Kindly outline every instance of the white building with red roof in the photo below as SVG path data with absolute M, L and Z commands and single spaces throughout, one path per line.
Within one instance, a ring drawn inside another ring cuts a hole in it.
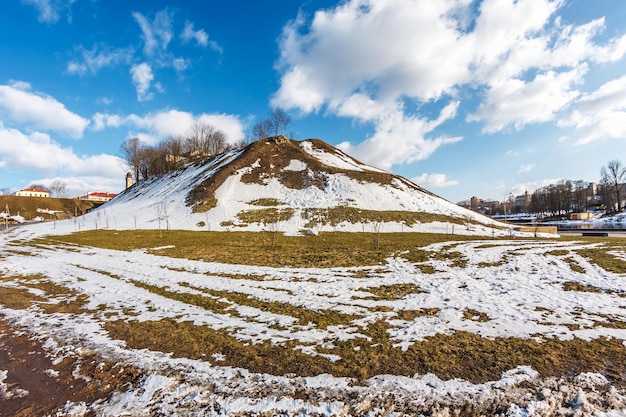
M 47 190 L 39 188 L 32 187 L 28 187 L 24 189 L 16 192 L 15 194 L 16 196 L 31 197 L 38 197 L 49 198 L 51 193 Z
M 80 199 L 85 200 L 101 202 L 106 202 L 117 196 L 117 194 L 97 191 L 98 192 L 90 192 L 83 196 L 79 197 Z

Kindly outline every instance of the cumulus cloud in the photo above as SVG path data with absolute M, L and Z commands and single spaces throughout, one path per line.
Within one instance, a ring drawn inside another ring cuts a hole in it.
M 440 146 L 461 141 L 461 137 L 436 136 L 431 138 L 426 137 L 441 124 L 449 119 L 454 117 L 458 103 L 454 102 L 443 108 L 438 118 L 434 120 L 412 116 L 407 116 L 400 105 L 392 109 L 388 109 L 374 118 L 375 124 L 375 132 L 371 137 L 356 145 L 345 142 L 340 143 L 337 147 L 346 152 L 369 164 L 386 170 L 390 169 L 392 165 L 400 163 L 410 163 L 427 158 Z M 355 112 L 353 116 L 369 114 L 373 109 L 365 106 L 363 112 Z M 342 114 L 348 114 L 345 107 Z M 372 104 L 376 109 L 376 104 Z M 357 110 L 356 106 L 352 109 Z
M 453 186 L 458 185 L 458 181 L 454 180 L 448 180 L 446 174 L 433 173 L 431 174 L 424 173 L 417 177 L 412 178 L 411 181 L 421 186 L 426 188 L 430 187 L 435 188 L 441 188 Z
M 124 171 L 124 164 L 122 160 L 115 156 L 105 154 L 89 156 L 77 156 L 70 147 L 63 147 L 52 139 L 48 134 L 37 132 L 27 134 L 15 129 L 5 127 L 0 121 L 0 167 L 11 170 L 26 169 L 32 169 L 42 173 L 50 174 L 60 171 L 83 175 L 108 177 L 121 175 Z
M 238 116 L 226 114 L 212 114 L 204 113 L 196 115 L 188 112 L 172 109 L 148 113 L 142 116 L 134 114 L 123 116 L 98 113 L 94 116 L 94 129 L 101 130 L 107 127 L 127 126 L 132 130 L 131 135 L 139 138 L 147 144 L 154 144 L 161 140 L 171 136 L 185 135 L 193 124 L 200 122 L 207 123 L 223 131 L 227 136 L 229 143 L 235 143 L 244 139 L 244 125 Z
M 22 82 L 13 82 L 7 85 L 0 85 L 0 108 L 4 109 L 8 117 L 15 122 L 28 124 L 38 129 L 54 131 L 72 138 L 80 138 L 88 124 L 88 120 L 70 111 L 61 103 L 52 97 L 42 93 L 32 91 L 30 84 Z
M 92 49 L 88 50 L 81 46 L 77 48 L 81 58 L 70 61 L 67 65 L 67 72 L 71 74 L 85 75 L 87 73 L 95 74 L 103 68 L 108 67 L 114 67 L 121 64 L 128 64 L 131 60 L 135 50 L 131 47 L 117 49 L 113 49 L 105 45 L 94 45 Z
M 131 77 L 136 89 L 138 101 L 150 101 L 153 97 L 153 93 L 149 92 L 151 84 L 154 79 L 154 77 L 151 66 L 144 62 L 144 63 L 133 65 L 130 70 Z
M 301 15 L 284 27 L 280 42 L 280 57 L 277 67 L 281 75 L 280 85 L 272 98 L 272 105 L 299 110 L 303 113 L 319 112 L 353 118 L 374 125 L 376 134 L 357 145 L 344 144 L 344 148 L 360 148 L 366 160 L 378 160 L 381 167 L 423 158 L 451 139 L 436 137 L 434 125 L 441 124 L 419 112 L 422 105 L 435 102 L 452 104 L 459 101 L 467 119 L 483 124 L 483 131 L 489 133 L 521 128 L 532 123 L 556 122 L 581 94 L 577 89 L 592 65 L 620 59 L 626 54 L 626 35 L 597 41 L 606 24 L 602 18 L 580 25 L 567 24 L 557 15 L 565 0 L 484 0 L 478 3 L 468 0 L 431 1 L 427 0 L 348 0 L 333 8 L 317 11 L 310 21 Z M 400 143 L 399 132 L 408 144 L 396 150 Z M 423 139 L 426 133 L 435 133 L 434 140 Z M 389 119 L 398 123 L 397 128 L 390 128 Z M 473 100 L 477 95 L 481 102 L 477 107 Z
M 578 138 L 576 144 L 586 144 L 601 139 L 626 138 L 626 94 L 626 76 L 607 82 L 595 91 L 581 96 L 573 105 L 567 117 L 559 122 L 560 127 L 575 127 Z
M 491 133 L 501 131 L 509 127 L 518 130 L 530 123 L 545 122 L 555 120 L 558 113 L 562 110 L 578 96 L 579 92 L 570 88 L 575 84 L 581 83 L 586 66 L 568 72 L 558 73 L 551 71 L 544 74 L 537 74 L 534 80 L 526 82 L 518 79 L 510 78 L 499 82 L 495 82 L 490 86 L 485 100 L 474 114 L 467 117 L 467 121 L 484 121 L 483 131 Z

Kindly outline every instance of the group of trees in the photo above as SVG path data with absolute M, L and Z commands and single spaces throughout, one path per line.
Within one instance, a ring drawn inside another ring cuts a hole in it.
M 171 136 L 154 145 L 147 145 L 136 137 L 126 140 L 121 146 L 122 155 L 131 170 L 136 182 L 167 173 L 180 168 L 188 163 L 202 162 L 230 149 L 236 149 L 254 141 L 263 139 L 270 136 L 286 135 L 293 136 L 286 132 L 291 123 L 291 118 L 283 109 L 277 108 L 271 111 L 266 118 L 257 123 L 247 132 L 244 140 L 235 144 L 230 144 L 224 132 L 209 124 L 202 122 L 195 123 L 184 136 Z
M 189 130 L 185 136 L 171 136 L 154 145 L 146 145 L 140 139 L 135 137 L 127 140 L 121 145 L 122 154 L 128 165 L 132 170 L 136 182 L 176 170 L 188 162 L 199 162 L 208 159 L 235 146 L 228 144 L 226 134 L 222 131 L 209 124 L 202 122 L 197 122 Z
M 540 188 L 532 194 L 530 204 L 526 211 L 534 213 L 540 213 L 550 216 L 566 215 L 573 212 L 585 212 L 593 205 L 597 206 L 598 202 L 592 198 L 599 196 L 602 204 L 608 212 L 619 212 L 622 208 L 623 192 L 626 179 L 626 167 L 618 160 L 613 160 L 601 168 L 601 178 L 596 190 L 591 190 L 586 182 L 582 180 L 574 181 L 566 180 Z
M 530 203 L 527 211 L 534 213 L 541 213 L 545 215 L 552 216 L 574 212 L 583 212 L 587 210 L 588 206 L 588 183 L 582 180 L 575 181 L 563 180 L 556 184 L 552 184 L 539 188 L 532 194 Z

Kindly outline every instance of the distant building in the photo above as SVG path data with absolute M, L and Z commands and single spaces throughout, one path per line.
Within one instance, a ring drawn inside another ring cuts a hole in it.
M 481 199 L 475 196 L 470 199 L 470 209 L 477 212 L 488 215 L 492 215 L 502 210 L 502 203 L 497 201 L 487 200 Z
M 532 199 L 532 197 L 526 190 L 525 194 L 516 196 L 515 198 L 515 202 L 514 204 L 517 212 L 525 212 L 527 211 Z
M 105 202 L 109 201 L 118 195 L 113 193 L 97 192 L 90 192 L 85 195 L 78 198 L 84 200 L 100 202 Z
M 28 187 L 24 189 L 16 192 L 15 196 L 32 197 L 39 197 L 47 198 L 51 197 L 49 191 L 43 189 L 31 187 Z

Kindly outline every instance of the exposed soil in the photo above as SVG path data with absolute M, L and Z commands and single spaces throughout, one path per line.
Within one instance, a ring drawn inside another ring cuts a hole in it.
M 138 381 L 140 374 L 136 369 L 123 365 L 104 362 L 92 352 L 69 355 L 58 363 L 46 354 L 42 342 L 16 330 L 0 315 L 0 371 L 7 371 L 6 378 L 2 382 L 7 385 L 3 388 L 0 384 L 0 417 L 26 417 L 48 415 L 54 415 L 69 402 L 76 404 L 83 402 L 88 405 L 100 400 L 106 400 L 112 393 L 134 386 Z

